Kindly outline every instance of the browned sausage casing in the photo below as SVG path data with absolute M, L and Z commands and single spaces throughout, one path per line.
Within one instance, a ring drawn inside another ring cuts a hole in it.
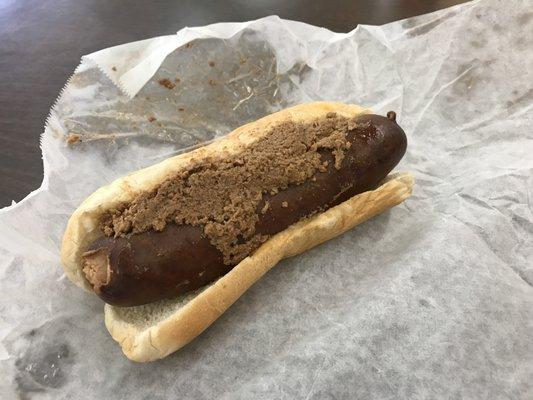
M 106 285 L 95 288 L 95 292 L 107 303 L 119 306 L 136 306 L 180 295 L 204 286 L 228 272 L 233 266 L 224 264 L 222 254 L 204 235 L 201 227 L 181 226 L 170 223 L 160 232 L 151 231 L 120 238 L 102 238 L 91 245 L 87 254 L 101 254 L 108 258 L 110 273 Z M 357 122 L 363 123 L 347 133 L 347 139 L 353 144 L 346 151 L 340 169 L 334 167 L 333 156 L 329 150 L 321 150 L 321 157 L 329 162 L 327 172 L 317 172 L 312 179 L 298 185 L 290 186 L 274 195 L 265 194 L 258 208 L 259 221 L 256 225 L 256 233 L 268 235 L 276 234 L 302 218 L 337 205 L 355 195 L 376 187 L 400 161 L 406 150 L 407 140 L 404 132 L 395 122 L 395 115 L 392 111 L 387 117 L 370 114 L 358 117 Z M 260 213 L 267 200 L 270 206 L 265 214 Z

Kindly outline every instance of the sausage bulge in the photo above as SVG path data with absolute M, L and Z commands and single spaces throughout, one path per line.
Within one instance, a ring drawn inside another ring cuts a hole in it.
M 107 303 L 118 306 L 137 306 L 180 295 L 205 286 L 231 270 L 234 265 L 225 264 L 222 254 L 203 233 L 202 227 L 169 223 L 160 231 L 148 231 L 124 237 L 103 237 L 95 241 L 83 255 L 83 272 L 97 295 Z M 346 137 L 351 146 L 345 152 L 339 168 L 335 168 L 335 160 L 330 149 L 318 149 L 322 160 L 327 161 L 327 170 L 315 173 L 311 178 L 298 185 L 291 185 L 275 194 L 265 193 L 257 208 L 258 221 L 255 226 L 255 234 L 270 236 L 279 232 L 302 219 L 337 205 L 358 194 L 375 188 L 399 162 L 405 153 L 407 144 L 406 134 L 396 122 L 395 112 L 388 112 L 387 117 L 371 114 L 357 116 L 355 128 L 347 131 Z

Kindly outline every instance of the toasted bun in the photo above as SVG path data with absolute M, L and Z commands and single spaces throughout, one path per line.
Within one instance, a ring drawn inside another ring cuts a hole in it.
M 342 116 L 351 117 L 371 111 L 355 105 L 327 102 L 317 102 L 288 108 L 245 125 L 238 128 L 225 137 L 199 149 L 170 158 L 152 166 L 135 172 L 116 180 L 110 184 L 99 189 L 86 199 L 75 211 L 68 222 L 67 228 L 63 238 L 61 252 L 61 261 L 67 277 L 77 285 L 89 291 L 93 291 L 82 271 L 81 255 L 87 250 L 88 246 L 100 236 L 99 222 L 101 217 L 105 212 L 118 206 L 123 203 L 132 201 L 139 193 L 151 190 L 166 179 L 189 166 L 193 159 L 198 161 L 213 156 L 238 153 L 242 148 L 258 140 L 266 135 L 270 127 L 284 121 L 289 120 L 297 122 L 309 122 L 315 119 L 325 117 L 328 112 L 335 112 Z
M 389 175 L 385 182 L 377 189 L 359 194 L 332 208 L 309 219 L 304 220 L 273 236 L 248 257 L 213 284 L 183 296 L 142 306 L 123 308 L 105 305 L 105 324 L 113 338 L 120 344 L 125 355 L 133 361 L 146 362 L 162 358 L 177 350 L 192 340 L 202 332 L 230 307 L 240 296 L 269 270 L 282 259 L 296 255 L 345 232 L 366 220 L 400 203 L 411 195 L 413 183 L 413 177 L 407 173 Z

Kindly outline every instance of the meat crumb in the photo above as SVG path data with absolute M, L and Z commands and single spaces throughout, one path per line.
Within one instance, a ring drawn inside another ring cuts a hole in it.
M 81 135 L 77 134 L 71 134 L 67 136 L 66 141 L 69 145 L 73 144 L 81 140 Z
M 261 214 L 265 214 L 268 210 L 270 208 L 270 204 L 267 200 L 261 210 Z
M 152 116 L 149 116 L 148 119 L 149 122 L 153 122 L 156 121 L 156 117 Z
M 328 161 L 325 161 L 323 162 L 318 166 L 318 170 L 323 173 L 327 172 L 327 168 L 329 164 Z
M 179 106 L 178 111 L 182 112 L 186 110 L 184 109 L 186 108 L 180 107 Z
M 160 79 L 158 82 L 160 85 L 165 87 L 169 89 L 171 89 L 175 88 L 175 84 L 172 82 L 167 78 L 162 78 L 164 79 Z
M 190 48 L 194 45 L 192 44 L 194 43 L 190 42 L 186 44 L 186 48 Z
M 211 79 L 210 78 L 209 83 L 211 86 L 216 86 L 216 84 L 217 84 L 215 80 Z
M 173 80 L 177 83 L 180 83 L 180 78 L 177 77 Z
M 215 62 L 213 61 L 209 61 L 209 63 L 208 63 L 210 67 L 214 67 L 215 66 Z
M 117 70 L 116 66 L 113 66 L 112 69 L 113 71 L 117 71 Z

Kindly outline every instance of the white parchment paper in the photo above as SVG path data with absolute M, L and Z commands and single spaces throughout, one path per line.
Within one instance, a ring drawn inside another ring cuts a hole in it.
M 41 141 L 45 171 L 43 185 L 24 200 L 0 211 L 0 398 L 5 399 L 165 399 L 170 398 L 267 399 L 444 398 L 467 399 L 533 399 L 533 217 L 532 212 L 533 164 L 533 12 L 530 1 L 492 1 L 475 2 L 380 27 L 361 26 L 346 35 L 274 17 L 241 24 L 221 24 L 181 30 L 178 34 L 114 47 L 84 57 L 52 110 Z M 396 110 L 409 139 L 408 152 L 398 169 L 412 171 L 418 182 L 413 196 L 403 204 L 348 233 L 302 255 L 280 263 L 201 336 L 176 354 L 150 365 L 128 362 L 103 326 L 102 301 L 79 290 L 64 277 L 59 262 L 60 239 L 71 211 L 91 192 L 115 178 L 225 134 L 237 126 L 284 107 L 313 100 L 333 100 L 373 107 L 377 113 Z M 175 86 L 170 89 L 158 83 L 166 78 Z

